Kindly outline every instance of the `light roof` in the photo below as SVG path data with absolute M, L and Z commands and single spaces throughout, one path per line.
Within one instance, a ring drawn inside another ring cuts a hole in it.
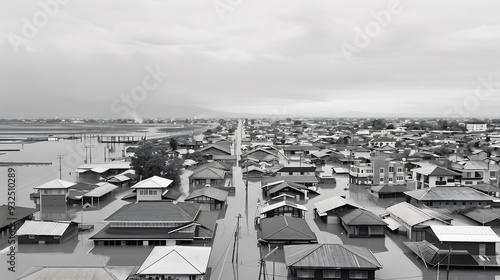
M 54 180 L 48 182 L 36 187 L 33 188 L 36 189 L 67 189 L 71 187 L 72 186 L 76 185 L 76 183 L 66 181 L 58 179 L 54 179 Z
M 201 275 L 205 274 L 211 251 L 211 247 L 181 246 L 156 246 L 152 251 L 138 270 L 136 274 L 143 275 L 164 275 L 168 274 L 173 275 Z
M 490 227 L 486 226 L 443 226 L 431 225 L 430 227 L 440 242 L 446 242 L 500 242 L 500 238 Z
M 160 177 L 158 176 L 154 176 L 147 179 L 145 179 L 135 184 L 135 185 L 131 187 L 132 189 L 157 188 L 167 188 L 173 181 L 169 179 Z

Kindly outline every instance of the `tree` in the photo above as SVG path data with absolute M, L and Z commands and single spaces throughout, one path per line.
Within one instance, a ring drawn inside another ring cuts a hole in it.
M 173 180 L 173 185 L 178 185 L 181 183 L 182 167 L 183 161 L 178 158 L 170 159 L 167 153 L 168 148 L 165 144 L 161 145 L 154 145 L 147 141 L 146 143 L 138 147 L 135 152 L 135 155 L 132 159 L 132 167 L 136 172 L 137 175 L 141 176 L 141 179 L 146 179 L 154 176 L 158 176 Z
M 178 145 L 178 140 L 175 138 L 170 138 L 169 142 L 171 149 L 175 151 L 176 149 L 177 151 Z
M 395 126 L 393 124 L 389 124 L 386 129 L 395 129 Z

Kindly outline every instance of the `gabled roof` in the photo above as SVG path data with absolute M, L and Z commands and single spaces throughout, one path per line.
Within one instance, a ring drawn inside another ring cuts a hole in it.
M 265 206 L 261 209 L 261 213 L 265 213 L 281 207 L 286 206 L 298 209 L 304 211 L 308 211 L 306 207 L 302 205 L 298 204 L 285 200 Z
M 490 209 L 476 208 L 472 208 L 463 212 L 462 215 L 463 215 L 481 224 L 484 224 L 489 223 L 496 220 L 500 220 L 500 209 Z
M 306 268 L 357 269 L 371 269 L 376 270 L 382 268 L 382 265 L 368 248 L 349 245 L 333 244 L 308 244 L 304 245 L 290 245 L 284 246 L 285 263 L 287 267 Z
M 411 190 L 402 185 L 379 185 L 377 186 L 373 186 L 369 189 L 377 193 L 382 194 L 390 194 L 403 193 Z
M 28 235 L 39 235 L 58 236 L 62 236 L 69 226 L 71 222 L 54 222 L 36 221 L 28 220 L 18 229 L 16 234 L 19 236 Z
M 6 226 L 9 226 L 11 223 L 29 216 L 39 211 L 37 209 L 18 206 L 15 206 L 15 211 L 12 213 L 16 215 L 11 216 L 11 211 L 9 211 L 9 206 L 7 205 L 1 205 L 0 208 L 0 229 Z
M 228 197 L 228 192 L 226 191 L 211 187 L 205 187 L 194 190 L 185 198 L 186 201 L 192 199 L 202 196 L 204 196 L 220 201 L 226 201 L 227 195 Z
M 410 226 L 418 225 L 424 222 L 432 220 L 433 218 L 432 216 L 422 211 L 416 207 L 406 202 L 402 202 L 389 207 L 386 210 L 392 215 L 396 216 Z
M 500 242 L 500 238 L 490 227 L 486 226 L 443 226 L 431 225 L 430 227 L 433 232 L 440 242 L 496 242 L 494 243 Z
M 76 266 L 74 267 L 33 267 L 27 271 L 17 279 L 30 280 L 65 280 L 69 279 L 80 280 L 126 280 L 129 276 L 134 268 L 133 266 L 122 266 L 116 267 L 112 266 L 100 267 L 86 267 Z
M 137 183 L 130 188 L 133 189 L 147 189 L 158 188 L 162 189 L 163 188 L 167 188 L 173 181 L 169 179 L 157 176 L 152 176 L 152 177 L 142 180 Z
M 309 189 L 304 185 L 296 183 L 285 181 L 283 181 L 278 184 L 274 185 L 273 187 L 269 188 L 268 192 L 271 194 L 281 190 L 288 187 L 297 191 L 302 192 L 306 191 L 307 189 L 309 192 Z
M 405 192 L 406 195 L 414 198 L 419 201 L 486 201 L 486 202 L 494 200 L 494 198 L 472 188 L 468 187 L 435 187 L 429 188 L 416 190 Z
M 280 216 L 278 217 L 265 218 L 260 221 L 261 230 L 258 234 L 260 238 L 267 241 L 280 240 L 289 240 L 316 241 L 316 235 L 312 231 L 305 220 L 301 218 Z
M 72 186 L 76 185 L 76 183 L 66 181 L 57 179 L 55 179 L 53 180 L 36 187 L 33 188 L 36 189 L 67 189 L 71 187 Z
M 197 151 L 200 152 L 204 152 L 211 149 L 215 149 L 220 151 L 229 155 L 231 155 L 231 152 L 230 147 L 225 146 L 227 145 L 217 144 L 213 144 L 202 148 Z
M 136 273 L 142 275 L 204 275 L 206 271 L 211 251 L 211 247 L 183 246 L 156 246 L 148 256 Z
M 144 222 L 148 221 L 167 222 L 190 222 L 194 221 L 200 210 L 201 204 L 185 202 L 177 202 L 177 203 L 162 201 L 140 201 L 140 202 L 129 204 L 123 206 L 104 220 L 109 221 L 131 221 Z
M 355 208 L 361 208 L 361 206 L 359 206 L 353 202 L 347 200 L 339 196 L 334 196 L 327 199 L 314 203 L 315 208 L 319 215 L 326 215 L 326 212 L 344 206 L 349 205 Z
M 387 225 L 380 217 L 373 213 L 363 209 L 356 208 L 351 210 L 346 211 L 339 214 L 340 219 L 347 225 L 351 226 L 360 225 L 380 225 L 384 226 Z
M 413 169 L 414 172 L 424 175 L 429 176 L 460 176 L 461 174 L 459 173 L 446 168 L 435 165 L 432 166 L 424 167 Z
M 318 178 L 314 175 L 279 175 L 265 180 L 263 180 L 263 184 L 272 182 L 277 181 L 281 181 L 281 180 L 300 184 L 307 183 L 317 183 L 319 182 Z
M 194 178 L 194 179 L 198 178 L 203 179 L 223 179 L 225 176 L 225 171 L 217 168 L 209 167 L 200 167 L 193 171 L 193 173 L 188 177 L 190 178 Z

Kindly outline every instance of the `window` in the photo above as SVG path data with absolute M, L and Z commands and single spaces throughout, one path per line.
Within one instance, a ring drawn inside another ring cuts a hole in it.
M 394 167 L 389 167 L 389 172 L 392 173 L 394 172 Z
M 368 279 L 368 272 L 366 271 L 349 271 L 349 278 L 352 279 Z
M 393 178 L 391 177 L 389 177 L 389 182 L 393 182 Z
M 380 168 L 379 173 L 383 174 L 384 172 L 384 168 Z
M 397 172 L 400 173 L 404 172 L 403 171 L 403 169 L 401 168 L 397 168 Z
M 384 178 L 380 178 L 379 181 L 382 182 L 384 181 Z
M 29 235 L 29 239 L 34 239 L 36 237 L 33 235 Z
M 140 195 L 144 195 L 144 190 L 141 190 L 139 191 Z
M 341 277 L 341 271 L 339 270 L 324 270 L 323 273 L 323 278 L 328 279 L 340 279 Z
M 314 270 L 297 270 L 297 278 L 314 278 Z
M 396 180 L 399 181 L 403 181 L 404 179 L 404 177 L 402 176 L 397 176 Z

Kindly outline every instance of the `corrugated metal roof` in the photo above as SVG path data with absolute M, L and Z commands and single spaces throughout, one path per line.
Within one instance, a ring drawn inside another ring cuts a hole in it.
M 484 226 L 441 226 L 431 225 L 430 227 L 438 239 L 442 242 L 500 242 L 500 238 L 490 227 Z
M 275 209 L 280 207 L 287 206 L 299 209 L 304 211 L 308 211 L 307 207 L 306 207 L 302 205 L 298 204 L 288 201 L 285 200 L 285 201 L 278 202 L 264 207 L 262 208 L 261 213 L 264 213 Z
M 156 246 L 149 255 L 137 271 L 137 274 L 142 275 L 204 275 L 207 267 L 211 251 L 211 247 L 179 246 Z
M 362 247 L 337 244 L 309 244 L 307 245 L 290 245 L 284 246 L 285 263 L 288 267 L 307 268 L 333 268 L 331 269 L 346 268 L 378 269 L 383 268 L 381 264 L 369 249 Z
M 70 279 L 75 280 L 126 280 L 132 271 L 134 267 L 122 267 L 117 268 L 113 267 L 34 267 L 25 273 L 25 276 L 21 276 L 21 279 L 26 280 L 66 280 Z
M 211 187 L 202 187 L 204 188 L 197 189 L 191 192 L 184 200 L 189 200 L 197 197 L 204 196 L 220 201 L 226 201 L 227 195 L 228 197 L 228 192 L 226 191 Z
M 176 222 L 192 222 L 196 217 L 201 208 L 201 204 L 188 202 L 180 202 L 176 203 L 163 201 L 142 201 L 136 203 L 125 205 L 107 218 L 104 220 L 109 221 L 135 221 L 139 222 L 143 221 Z
M 387 210 L 390 214 L 400 219 L 408 225 L 413 226 L 422 223 L 426 221 L 432 220 L 432 216 L 424 212 L 412 205 L 405 202 L 402 202 L 395 205 L 388 207 Z
M 173 181 L 169 179 L 157 176 L 153 176 L 153 177 L 148 178 L 141 181 L 137 183 L 130 188 L 134 189 L 155 188 L 167 188 Z
M 100 197 L 118 188 L 117 186 L 109 183 L 99 183 L 97 188 L 94 189 L 85 194 L 84 193 L 84 197 Z
M 334 196 L 327 199 L 314 203 L 314 205 L 318 213 L 325 213 L 333 209 L 335 209 L 346 205 L 350 205 L 357 208 L 361 208 L 363 207 L 359 206 L 352 202 L 339 196 Z
M 305 220 L 301 218 L 289 217 L 280 216 L 280 217 L 265 218 L 261 220 L 260 225 L 262 230 L 259 232 L 262 239 L 269 241 L 278 240 L 297 240 L 316 241 L 316 235 L 312 231 Z
M 66 189 L 72 186 L 76 185 L 76 183 L 66 181 L 57 179 L 55 179 L 53 180 L 36 187 L 33 188 L 36 189 Z
M 70 222 L 55 222 L 33 221 L 26 221 L 17 232 L 17 236 L 30 235 L 41 235 L 58 236 L 62 236 L 70 224 Z
M 402 226 L 401 224 L 391 217 L 387 217 L 382 220 L 387 224 L 387 227 L 392 231 L 396 230 L 397 229 Z
M 431 188 L 416 190 L 405 192 L 406 195 L 422 201 L 487 201 L 492 201 L 494 198 L 472 188 L 468 187 L 435 187 Z
M 386 224 L 380 217 L 371 212 L 361 209 L 356 209 L 349 210 L 338 214 L 340 218 L 345 224 L 350 225 L 383 225 L 385 226 Z

